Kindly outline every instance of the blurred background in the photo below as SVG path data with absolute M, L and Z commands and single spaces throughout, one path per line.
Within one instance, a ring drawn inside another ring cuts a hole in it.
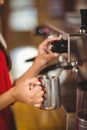
M 0 19 L 1 23 L 0 25 L 1 27 L 1 31 L 8 45 L 9 51 L 14 60 L 14 62 L 12 59 L 14 70 L 18 65 L 19 67 L 16 73 L 12 72 L 13 76 L 13 78 L 15 78 L 19 76 L 32 64 L 31 62 L 28 63 L 22 62 L 29 58 L 31 58 L 37 55 L 37 48 L 44 38 L 36 35 L 34 34 L 35 28 L 41 25 L 43 25 L 47 23 L 49 23 L 55 26 L 55 27 L 67 30 L 67 29 L 71 31 L 73 29 L 79 28 L 81 23 L 80 9 L 83 8 L 87 8 L 87 1 L 85 0 L 72 0 L 74 1 L 66 0 L 5 0 L 5 5 L 1 7 L 0 11 L 1 11 Z M 21 63 L 22 68 L 21 70 L 19 63 L 20 65 Z M 22 59 L 20 57 L 21 55 Z M 19 70 L 21 71 L 19 72 L 18 70 Z M 16 56 L 17 54 L 17 58 Z M 15 66 L 14 65 L 15 62 Z
M 33 57 L 37 55 L 37 49 L 39 44 L 43 41 L 44 37 L 39 36 L 35 35 L 35 28 L 39 26 L 44 24 L 49 23 L 53 25 L 58 28 L 62 29 L 66 31 L 68 30 L 71 32 L 73 28 L 77 31 L 80 26 L 81 22 L 80 9 L 86 8 L 87 10 L 87 0 L 5 0 L 5 4 L 1 7 L 0 8 L 0 30 L 4 37 L 8 46 L 9 52 L 11 56 L 13 66 L 11 71 L 13 79 L 17 78 L 18 77 L 22 74 L 31 66 L 32 62 L 25 62 L 25 60 L 26 60 Z M 61 110 L 57 110 L 49 112 L 35 109 L 24 104 L 19 103 L 14 105 L 14 110 L 15 120 L 17 128 L 17 130 L 60 130 L 64 129 L 65 130 L 65 126 L 63 126 L 60 122 L 60 114 L 57 115 L 58 111 L 61 113 Z M 38 115 L 40 115 L 40 118 L 38 118 Z M 53 118 L 50 118 L 50 114 L 51 116 Z M 61 127 L 59 129 L 58 125 L 59 126 Z
M 21 69 L 19 64 L 23 65 L 22 66 L 22 70 L 19 71 L 16 71 L 16 73 L 13 73 L 13 77 L 15 78 L 21 75 L 22 73 L 21 71 L 25 72 L 23 71 L 33 63 L 30 62 L 25 64 L 25 63 L 22 62 L 26 60 L 26 59 L 31 58 L 37 55 L 37 48 L 44 38 L 36 35 L 34 33 L 35 28 L 41 25 L 43 25 L 47 23 L 49 23 L 57 27 L 58 28 L 65 29 L 66 32 L 67 28 L 69 30 L 79 28 L 81 23 L 80 13 L 80 9 L 83 8 L 87 8 L 87 1 L 85 0 L 72 0 L 74 1 L 66 0 L 5 0 L 5 5 L 1 7 L 0 11 L 1 11 L 0 19 L 1 23 L 0 25 L 1 27 L 1 31 L 8 45 L 9 51 L 12 57 L 15 57 L 15 58 L 11 58 L 15 61 L 12 60 L 14 69 L 18 64 L 20 69 Z M 19 61 L 21 55 L 23 61 Z M 14 63 L 16 64 L 15 60 L 18 60 L 17 61 L 17 65 L 14 66 Z M 15 59 L 16 57 L 16 55 L 18 56 L 17 59 Z M 21 52 L 23 51 L 24 53 Z

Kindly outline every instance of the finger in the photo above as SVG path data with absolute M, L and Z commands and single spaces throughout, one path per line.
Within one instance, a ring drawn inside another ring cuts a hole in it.
M 30 77 L 28 82 L 30 83 L 34 83 L 38 81 L 39 80 L 35 77 L 31 78 Z
M 41 103 L 37 104 L 35 104 L 34 107 L 40 108 L 41 107 Z
M 41 98 L 36 99 L 35 104 L 41 104 L 44 100 L 45 99 L 41 97 Z
M 40 85 L 41 84 L 38 80 L 38 78 L 34 77 L 35 78 L 30 78 L 25 81 L 25 85 L 30 86 L 34 87 L 33 86 L 35 87 L 35 85 Z
M 61 40 L 61 38 L 59 37 L 54 37 L 52 38 L 47 38 L 44 42 L 43 41 L 44 45 L 49 45 L 49 43 L 55 40 Z
M 36 96 L 38 98 L 42 97 L 44 95 L 44 91 L 40 91 Z
M 36 94 L 39 93 L 41 93 L 39 92 L 43 89 L 42 88 L 41 86 L 37 86 L 33 88 L 32 91 L 32 92 Z
M 46 54 L 45 57 L 45 58 L 47 61 L 48 62 L 52 60 L 52 58 L 55 58 L 59 56 L 58 54 L 54 53 L 48 53 L 50 54 Z
M 60 55 L 57 53 L 48 53 L 50 54 L 52 58 L 57 57 Z

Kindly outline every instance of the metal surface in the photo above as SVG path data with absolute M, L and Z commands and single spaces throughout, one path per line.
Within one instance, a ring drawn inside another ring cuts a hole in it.
M 50 110 L 58 108 L 61 106 L 61 102 L 60 89 L 59 78 L 51 77 L 45 76 L 47 75 L 43 75 L 38 78 L 42 85 L 42 87 L 45 92 L 44 99 L 45 99 L 43 103 L 42 104 L 41 108 L 43 109 Z
M 67 110 L 62 106 L 61 108 L 62 112 L 62 116 L 60 116 L 64 119 L 62 120 L 61 120 L 64 125 L 65 125 L 65 129 L 63 130 L 77 130 L 76 121 L 76 116 L 75 111 L 74 113 L 72 109 L 72 112 L 68 112 L 68 110 Z
M 67 116 L 66 123 L 66 130 L 76 130 L 76 114 L 74 113 L 66 113 L 66 118 Z

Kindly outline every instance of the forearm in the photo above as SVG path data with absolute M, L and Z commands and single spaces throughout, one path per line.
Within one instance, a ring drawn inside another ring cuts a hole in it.
M 17 79 L 16 79 L 14 84 L 22 83 L 20 82 L 23 81 L 32 77 L 35 77 L 39 74 L 40 70 L 38 66 L 39 65 L 33 64 L 22 76 Z
M 4 93 L 0 95 L 0 110 L 1 110 L 13 103 L 14 103 L 14 99 L 12 94 L 13 92 L 13 88 Z

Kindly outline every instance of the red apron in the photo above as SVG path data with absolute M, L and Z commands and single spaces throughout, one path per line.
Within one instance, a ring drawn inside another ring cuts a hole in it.
M 8 68 L 6 63 L 6 59 L 4 54 L 0 48 L 0 94 L 4 93 L 6 91 L 12 87 L 11 80 L 10 80 Z M 13 127 L 13 121 L 12 116 L 13 118 L 12 113 L 10 109 L 10 106 L 9 106 L 4 109 L 0 111 L 0 130 L 11 130 L 15 129 L 11 127 Z

